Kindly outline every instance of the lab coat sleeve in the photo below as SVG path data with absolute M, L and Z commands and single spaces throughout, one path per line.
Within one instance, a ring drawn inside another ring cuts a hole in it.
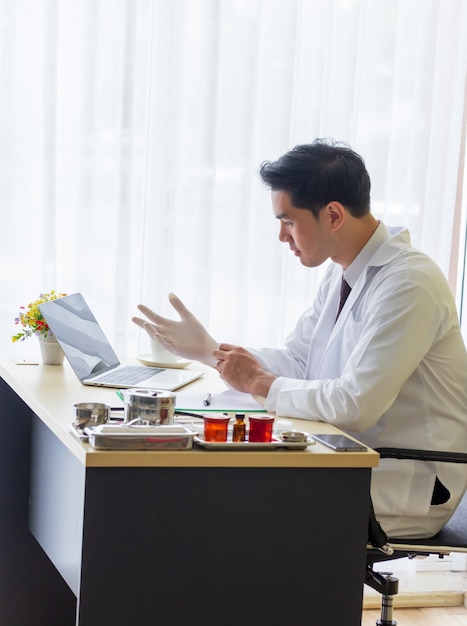
M 401 270 L 385 272 L 384 267 L 378 279 L 369 284 L 364 294 L 347 314 L 346 318 L 330 337 L 327 351 L 322 360 L 323 379 L 310 380 L 281 376 L 273 383 L 264 408 L 279 415 L 326 421 L 346 430 L 362 432 L 373 426 L 398 397 L 404 385 L 413 374 L 418 377 L 417 384 L 424 385 L 423 369 L 417 369 L 432 346 L 449 332 L 449 326 L 456 327 L 456 321 L 444 277 L 428 276 L 423 271 L 409 270 L 403 265 Z M 443 368 L 442 356 L 438 367 Z

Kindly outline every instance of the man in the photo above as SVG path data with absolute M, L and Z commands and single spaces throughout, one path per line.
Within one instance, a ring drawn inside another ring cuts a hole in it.
M 280 224 L 279 237 L 306 267 L 314 267 L 331 260 L 312 307 L 304 313 L 281 349 L 246 349 L 228 344 L 218 344 L 173 293 L 169 298 L 182 319 L 176 322 L 160 317 L 145 306 L 139 307 L 151 323 L 138 318 L 133 320 L 173 352 L 214 366 L 228 384 L 240 391 L 263 397 L 265 408 L 279 415 L 330 422 L 373 448 L 382 446 L 461 451 L 467 451 L 467 358 L 452 293 L 442 272 L 426 255 L 411 247 L 409 235 L 404 228 L 389 228 L 377 221 L 370 211 L 370 181 L 363 159 L 346 146 L 317 139 L 313 144 L 298 146 L 274 162 L 264 162 L 259 171 L 263 181 L 271 190 L 273 211 Z M 423 537 L 433 535 L 447 522 L 467 487 L 467 465 L 384 459 L 372 475 L 372 497 L 378 519 L 389 536 Z

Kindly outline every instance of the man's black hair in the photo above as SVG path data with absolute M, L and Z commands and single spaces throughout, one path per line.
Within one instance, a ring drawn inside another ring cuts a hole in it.
M 317 217 L 321 209 L 332 201 L 338 201 L 347 208 L 354 217 L 361 217 L 370 211 L 370 180 L 363 158 L 345 144 L 323 139 L 316 139 L 313 143 L 298 145 L 275 161 L 266 161 L 262 163 L 259 173 L 263 181 L 271 190 L 289 192 L 293 207 L 308 209 Z

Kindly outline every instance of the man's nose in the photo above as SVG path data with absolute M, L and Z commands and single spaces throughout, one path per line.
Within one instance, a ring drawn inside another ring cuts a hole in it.
M 287 228 L 283 225 L 281 224 L 279 232 L 279 240 L 284 243 L 289 242 L 293 239 L 289 235 Z

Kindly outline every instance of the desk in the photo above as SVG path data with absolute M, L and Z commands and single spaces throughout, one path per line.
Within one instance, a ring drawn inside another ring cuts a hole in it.
M 74 401 L 100 401 L 115 404 L 115 390 L 81 386 L 68 366 L 18 366 L 7 360 L 0 362 L 1 425 L 0 488 L 2 503 L 0 518 L 0 623 L 10 626 L 264 626 L 356 626 L 360 625 L 367 534 L 368 498 L 371 470 L 379 462 L 377 453 L 336 453 L 316 443 L 305 451 L 248 452 L 206 451 L 98 451 L 79 441 L 71 431 Z M 217 392 L 224 386 L 214 372 L 189 387 Z M 310 432 L 335 432 L 331 425 L 293 419 L 291 425 Z

